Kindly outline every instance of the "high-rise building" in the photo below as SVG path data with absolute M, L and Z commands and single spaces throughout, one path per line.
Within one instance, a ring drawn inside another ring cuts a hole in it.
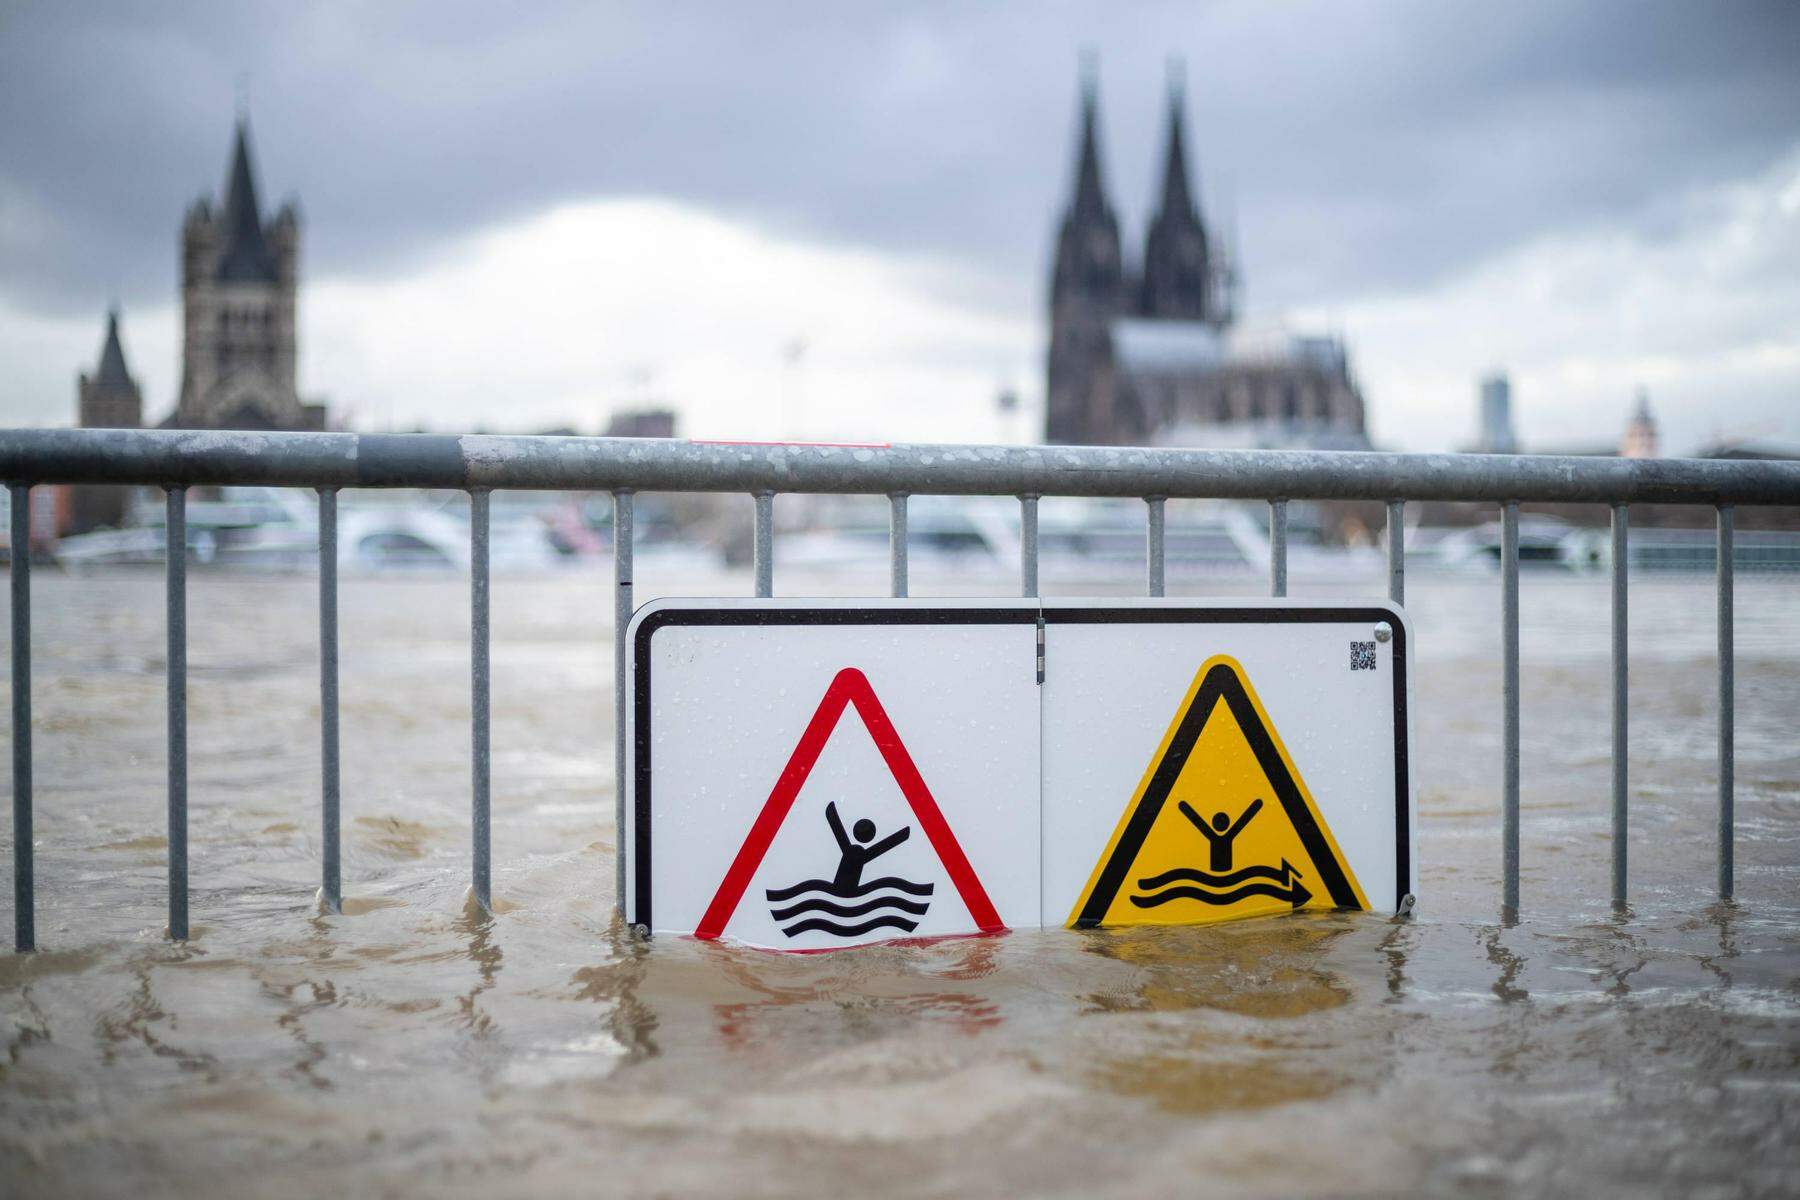
M 1510 403 L 1510 380 L 1504 372 L 1496 372 L 1480 380 L 1479 388 L 1479 431 L 1475 451 L 1482 453 L 1512 454 L 1518 452 L 1518 443 L 1512 421 Z
M 1134 265 L 1125 259 L 1118 219 L 1106 195 L 1101 158 L 1097 89 L 1091 77 L 1083 82 L 1073 195 L 1060 221 L 1051 286 L 1051 334 L 1047 368 L 1045 439 L 1055 443 L 1276 446 L 1367 448 L 1362 398 L 1349 373 L 1347 352 L 1336 338 L 1294 336 L 1278 330 L 1245 331 L 1236 322 L 1236 276 L 1230 251 L 1208 226 L 1191 183 L 1183 93 L 1178 79 L 1171 82 L 1164 152 L 1154 212 L 1147 226 L 1142 255 Z

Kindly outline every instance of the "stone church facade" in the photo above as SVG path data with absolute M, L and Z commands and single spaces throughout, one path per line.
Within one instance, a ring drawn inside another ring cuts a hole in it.
M 1119 221 L 1104 191 L 1096 93 L 1090 81 L 1083 89 L 1074 191 L 1059 228 L 1051 286 L 1051 335 L 1047 367 L 1045 440 L 1065 444 L 1128 444 L 1367 449 L 1363 403 L 1349 370 L 1347 353 L 1339 340 L 1241 328 L 1235 310 L 1236 278 L 1229 251 L 1206 224 L 1190 183 L 1182 95 L 1172 88 L 1159 197 L 1146 231 L 1142 256 L 1134 265 L 1125 259 Z

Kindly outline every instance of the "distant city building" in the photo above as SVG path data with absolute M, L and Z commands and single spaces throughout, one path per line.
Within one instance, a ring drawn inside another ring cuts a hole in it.
M 141 428 L 143 411 L 141 390 L 128 369 L 119 332 L 119 310 L 115 307 L 109 314 L 105 339 L 95 375 L 78 375 L 78 424 L 85 428 Z M 82 485 L 71 489 L 70 523 L 72 530 L 81 531 L 103 526 L 121 525 L 129 498 L 129 489 L 117 486 Z
M 1504 372 L 1497 372 L 1479 381 L 1479 431 L 1474 450 L 1479 453 L 1513 454 L 1518 452 L 1519 447 L 1512 420 L 1511 410 L 1510 381 Z
M 641 409 L 612 414 L 603 436 L 613 437 L 672 438 L 676 433 L 676 414 L 672 409 Z
M 1051 290 L 1051 336 L 1047 368 L 1046 439 L 1052 443 L 1284 446 L 1367 448 L 1363 399 L 1351 378 L 1345 346 L 1335 338 L 1293 336 L 1279 330 L 1247 331 L 1235 328 L 1237 281 L 1230 254 L 1203 219 L 1189 181 L 1180 85 L 1171 86 L 1161 192 L 1135 273 L 1123 259 L 1118 221 L 1104 191 L 1100 156 L 1096 91 L 1090 79 L 1083 86 L 1074 193 L 1059 230 Z
M 1628 458 L 1660 458 L 1660 439 L 1658 426 L 1649 406 L 1647 390 L 1638 388 L 1636 405 L 1624 431 L 1619 450 L 1620 456 Z

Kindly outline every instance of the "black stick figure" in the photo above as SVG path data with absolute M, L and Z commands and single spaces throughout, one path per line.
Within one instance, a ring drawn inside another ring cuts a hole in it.
M 876 825 L 867 818 L 858 819 L 852 827 L 853 841 L 851 835 L 847 835 L 836 809 L 835 802 L 830 802 L 826 810 L 827 821 L 840 848 L 841 857 L 833 881 L 834 888 L 840 892 L 859 886 L 862 872 L 867 863 L 904 842 L 910 836 L 910 826 L 904 827 L 873 845 L 867 845 L 875 837 Z
M 1210 869 L 1214 872 L 1229 872 L 1232 868 L 1232 842 L 1264 803 L 1258 797 L 1233 823 L 1223 811 L 1214 813 L 1210 826 L 1184 801 L 1179 802 L 1179 810 L 1210 841 Z

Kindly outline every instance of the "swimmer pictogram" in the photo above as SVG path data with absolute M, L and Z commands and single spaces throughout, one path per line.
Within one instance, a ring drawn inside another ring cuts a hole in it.
M 824 817 L 838 854 L 830 873 L 763 890 L 772 918 L 787 938 L 810 933 L 853 939 L 881 930 L 913 933 L 937 897 L 936 883 L 907 879 L 899 871 L 864 879 L 872 864 L 911 841 L 915 826 L 951 886 L 944 894 L 960 900 L 971 921 L 970 932 L 1003 930 L 1000 917 L 894 725 L 862 671 L 848 666 L 835 675 L 694 931 L 699 939 L 721 938 L 846 711 L 855 710 L 913 819 L 883 835 L 874 820 L 860 815 L 846 828 L 835 799 L 824 807 Z M 902 856 L 919 866 L 920 852 L 911 849 Z M 941 913 L 933 915 L 933 925 L 941 924 Z
M 919 919 L 926 914 L 935 885 L 891 876 L 864 881 L 861 874 L 869 863 L 908 840 L 912 827 L 905 826 L 876 842 L 877 826 L 867 818 L 859 818 L 847 833 L 834 801 L 828 804 L 824 815 L 839 849 L 839 863 L 831 880 L 809 879 L 787 887 L 765 890 L 773 918 L 789 938 L 813 930 L 851 937 L 886 927 L 909 933 L 917 928 Z
M 1317 907 L 1368 908 L 1367 900 L 1237 661 L 1220 655 L 1201 666 L 1070 916 L 1071 926 L 1196 923 Z
M 1138 908 L 1155 908 L 1183 898 L 1221 907 L 1253 896 L 1265 896 L 1290 903 L 1297 909 L 1311 899 L 1312 893 L 1300 883 L 1300 872 L 1284 858 L 1278 866 L 1252 865 L 1232 871 L 1232 843 L 1264 805 L 1258 797 L 1233 821 L 1224 811 L 1214 813 L 1210 821 L 1205 820 L 1184 800 L 1178 802 L 1178 810 L 1210 843 L 1210 871 L 1180 867 L 1137 880 L 1138 892 L 1129 898 Z

